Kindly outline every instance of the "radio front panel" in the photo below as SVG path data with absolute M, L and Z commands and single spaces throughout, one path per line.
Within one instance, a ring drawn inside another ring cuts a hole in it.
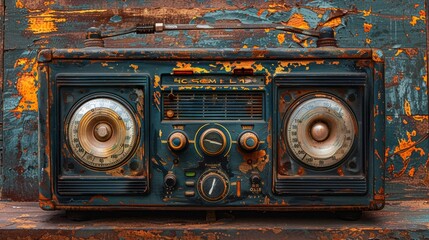
M 256 209 L 260 210 L 325 209 L 377 209 L 382 207 L 381 193 L 383 184 L 383 163 L 375 157 L 375 152 L 383 154 L 383 127 L 376 127 L 374 118 L 380 119 L 384 113 L 382 102 L 382 63 L 371 50 L 360 50 L 347 49 L 347 57 L 338 50 L 319 50 L 313 57 L 298 50 L 283 52 L 268 48 L 265 56 L 248 57 L 247 49 L 237 53 L 218 53 L 214 50 L 212 56 L 221 55 L 223 59 L 212 60 L 200 52 L 190 56 L 170 50 L 151 50 L 139 51 L 123 49 L 119 51 L 104 49 L 100 52 L 90 49 L 46 50 L 39 55 L 41 83 L 41 136 L 47 136 L 41 143 L 41 206 L 45 209 L 127 209 L 131 208 L 154 209 L 174 209 L 185 206 L 191 209 Z M 374 105 L 379 110 L 374 116 Z M 152 56 L 164 56 L 161 60 Z

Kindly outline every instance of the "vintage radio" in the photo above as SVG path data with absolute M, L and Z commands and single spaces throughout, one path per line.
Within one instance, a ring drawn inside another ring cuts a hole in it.
M 167 30 L 237 28 L 271 28 L 318 37 L 318 48 L 292 49 L 278 48 L 238 49 L 105 48 L 102 39 L 119 33 L 103 33 L 96 28 L 89 29 L 84 49 L 45 49 L 39 53 L 39 95 L 40 205 L 43 209 L 88 210 L 149 209 L 172 210 L 313 210 L 356 211 L 381 209 L 384 204 L 384 69 L 382 53 L 374 49 L 337 48 L 332 28 L 323 28 L 319 31 L 302 30 L 275 24 L 245 25 L 185 25 L 153 24 L 122 32 L 152 33 Z

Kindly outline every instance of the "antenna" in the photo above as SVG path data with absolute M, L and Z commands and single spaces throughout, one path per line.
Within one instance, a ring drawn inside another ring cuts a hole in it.
M 178 31 L 189 30 L 204 31 L 228 29 L 244 29 L 248 30 L 269 29 L 288 32 L 295 33 L 318 38 L 317 43 L 317 47 L 337 47 L 333 29 L 329 27 L 324 27 L 319 30 L 310 30 L 304 29 L 272 23 L 262 24 L 185 24 L 172 24 L 156 23 L 152 24 L 139 25 L 128 29 L 103 32 L 98 28 L 92 27 L 88 29 L 84 47 L 103 47 L 104 43 L 103 39 L 106 38 L 124 35 L 132 33 L 143 34 L 153 34 L 168 31 Z

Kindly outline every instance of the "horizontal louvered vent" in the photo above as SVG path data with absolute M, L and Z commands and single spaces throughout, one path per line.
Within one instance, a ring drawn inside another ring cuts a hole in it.
M 220 93 L 206 92 L 181 92 L 173 94 L 167 92 L 163 93 L 164 120 L 263 120 L 263 92 L 224 92 Z
M 95 195 L 100 194 L 115 195 L 124 194 L 126 195 L 139 194 L 143 193 L 147 191 L 147 179 L 59 179 L 57 185 L 58 193 L 62 195 Z
M 275 187 L 276 192 L 280 194 L 313 194 L 317 195 L 354 194 L 363 194 L 367 192 L 367 184 L 365 178 L 359 178 L 355 179 L 292 179 L 282 179 L 277 181 Z

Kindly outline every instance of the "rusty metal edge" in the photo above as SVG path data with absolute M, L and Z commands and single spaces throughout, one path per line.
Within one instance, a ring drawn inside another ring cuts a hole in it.
M 0 55 L 0 107 L 1 105 L 0 114 L 0 137 L 1 135 L 0 144 L 0 195 L 0 199 L 2 198 L 3 182 L 3 148 L 4 150 L 3 141 L 3 92 L 4 86 L 3 88 L 4 78 L 4 27 L 5 7 L 4 0 L 0 0 Z

